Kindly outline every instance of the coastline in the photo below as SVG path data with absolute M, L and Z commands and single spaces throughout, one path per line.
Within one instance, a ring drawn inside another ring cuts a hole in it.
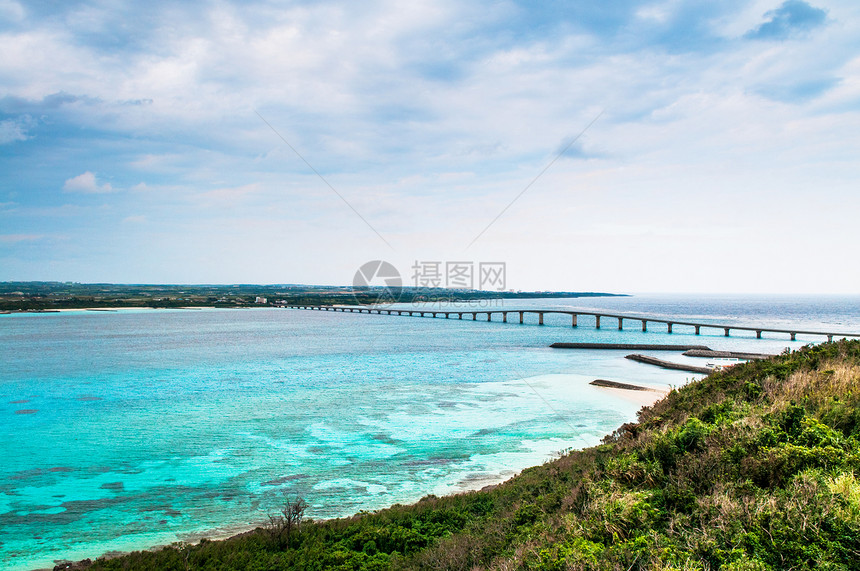
M 21 314 L 71 313 L 80 312 L 116 312 L 136 310 L 149 310 L 153 311 L 166 310 L 194 310 L 217 309 L 274 309 L 274 307 L 265 305 L 255 306 L 179 306 L 175 307 L 149 306 L 129 305 L 131 306 L 110 306 L 36 309 L 24 309 L 4 310 L 0 311 L 0 315 Z
M 267 522 L 261 519 L 258 524 L 239 525 L 226 528 L 217 528 L 204 532 L 198 532 L 176 537 L 178 543 L 196 546 L 205 541 L 227 541 L 253 533 L 258 529 L 264 528 Z M 474 492 L 491 490 L 519 475 L 522 471 L 511 471 L 464 478 L 456 485 L 457 489 L 444 494 L 443 497 Z M 69 565 L 68 570 L 87 569 L 86 562 L 101 559 L 116 559 L 137 551 L 144 552 L 156 552 L 168 547 L 175 542 L 154 544 L 126 551 L 110 550 L 95 556 L 88 556 L 82 559 L 54 559 L 54 565 Z M 372 511 L 381 511 L 399 505 L 412 505 L 418 503 L 422 498 L 434 495 L 428 491 L 417 498 L 404 504 L 398 502 L 386 505 Z M 323 522 L 341 519 L 349 519 L 361 512 L 351 514 L 338 517 L 306 518 L 315 522 Z M 54 566 L 30 568 L 26 571 L 54 571 Z M 560 451 L 552 455 L 547 456 L 546 461 L 559 457 Z
M 492 490 L 518 476 L 525 470 L 561 457 L 575 449 L 565 449 L 546 454 L 541 462 L 519 470 L 505 470 L 480 474 L 468 474 L 455 483 L 448 486 L 449 490 L 442 494 L 442 497 Z M 264 528 L 267 522 L 261 518 L 258 524 L 239 525 L 225 528 L 217 528 L 202 532 L 191 533 L 176 538 L 179 543 L 196 546 L 205 541 L 228 541 L 254 532 L 258 529 Z M 636 404 L 641 407 L 650 407 L 664 398 L 670 391 L 648 387 L 638 389 L 597 386 L 599 390 L 622 400 Z M 173 542 L 155 544 L 128 551 L 108 551 L 90 559 L 114 559 L 136 551 L 153 552 L 159 551 L 169 546 Z M 381 511 L 399 505 L 412 505 L 418 503 L 422 498 L 435 495 L 429 489 L 407 503 L 395 502 L 370 511 Z M 59 559 L 54 561 L 57 565 L 64 564 L 71 565 L 70 569 L 83 569 L 87 567 L 75 567 L 88 559 L 78 560 Z M 337 517 L 307 518 L 317 522 L 323 522 L 354 517 L 357 513 Z M 53 571 L 52 567 L 31 569 L 31 571 Z M 578 450 L 586 447 L 574 448 Z

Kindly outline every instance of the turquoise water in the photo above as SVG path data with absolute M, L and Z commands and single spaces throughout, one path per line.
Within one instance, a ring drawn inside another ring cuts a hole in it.
M 660 370 L 624 359 L 624 351 L 560 351 L 547 348 L 554 341 L 703 343 L 718 348 L 775 352 L 816 339 L 729 337 L 639 330 L 595 329 L 583 317 L 575 330 L 566 319 L 549 317 L 545 326 L 270 309 L 250 310 L 152 310 L 1 315 L 0 326 L 0 565 L 14 570 L 53 566 L 55 560 L 94 557 L 103 553 L 226 535 L 263 522 L 285 493 L 305 496 L 311 517 L 335 517 L 484 485 L 503 479 L 566 448 L 591 445 L 622 423 L 633 419 L 640 404 L 634 398 L 587 385 L 597 377 L 664 388 L 685 383 L 693 374 Z M 724 322 L 860 331 L 860 298 L 777 298 L 642 296 L 634 298 L 505 301 L 505 309 L 524 307 L 593 308 Z

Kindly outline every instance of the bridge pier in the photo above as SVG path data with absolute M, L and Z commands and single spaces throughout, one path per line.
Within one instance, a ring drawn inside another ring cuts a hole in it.
M 472 314 L 473 320 L 474 321 L 476 321 L 477 312 L 473 312 Z
M 833 335 L 827 335 L 827 340 L 828 342 L 832 342 L 833 339 Z
M 503 319 L 502 320 L 503 323 L 507 323 L 507 312 L 502 312 Z
M 572 314 L 572 327 L 577 327 L 577 314 Z
M 539 325 L 544 325 L 544 314 L 543 312 L 539 312 Z
M 756 333 L 756 337 L 757 339 L 761 339 L 762 337 L 762 332 L 761 330 L 757 330 Z
M 698 325 L 696 325 L 694 326 L 695 330 L 695 335 L 699 335 L 700 333 L 700 326 Z
M 519 323 L 522 324 L 524 323 L 524 312 L 522 311 L 519 312 Z
M 596 315 L 595 317 L 596 321 L 596 329 L 600 329 L 601 325 L 600 326 L 601 317 L 600 315 Z
M 461 321 L 463 317 L 463 313 L 461 311 L 460 313 L 458 313 L 459 318 Z
M 795 341 L 796 339 L 796 333 L 792 332 L 790 334 L 790 339 L 791 341 Z
M 491 320 L 491 318 L 492 312 L 487 311 L 487 321 L 490 322 Z
M 619 331 L 623 330 L 623 319 L 624 318 L 620 317 L 618 319 L 618 329 Z
M 730 329 L 728 328 L 724 328 L 724 336 L 729 337 L 730 335 Z
M 642 320 L 642 331 L 645 332 L 647 331 L 647 322 L 646 320 Z
M 669 322 L 667 325 L 667 332 L 671 334 L 673 331 L 673 323 Z

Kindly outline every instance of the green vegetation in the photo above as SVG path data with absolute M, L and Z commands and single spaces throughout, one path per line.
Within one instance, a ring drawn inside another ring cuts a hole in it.
M 411 506 L 397 506 L 340 520 L 316 522 L 293 520 L 288 534 L 262 529 L 225 541 L 205 541 L 197 546 L 175 545 L 156 552 L 142 552 L 95 563 L 93 569 L 342 569 L 554 570 L 575 569 L 720 569 L 733 570 L 802 569 L 860 569 L 860 341 L 844 341 L 811 347 L 767 361 L 744 364 L 671 392 L 664 400 L 640 412 L 638 423 L 624 425 L 597 447 L 571 453 L 549 463 L 526 470 L 520 476 L 490 490 L 440 498 L 428 497 Z
M 374 303 L 386 298 L 384 288 L 366 287 L 355 290 L 348 286 L 268 285 L 239 284 L 233 285 L 165 285 L 130 284 L 84 284 L 69 282 L 0 282 L 0 311 L 48 311 L 61 309 L 137 307 L 169 308 L 186 307 L 248 307 L 264 305 L 362 305 Z M 397 300 L 402 303 L 467 301 L 471 300 L 615 296 L 615 294 L 588 292 L 502 292 L 404 287 Z M 265 304 L 257 303 L 257 297 L 266 299 Z

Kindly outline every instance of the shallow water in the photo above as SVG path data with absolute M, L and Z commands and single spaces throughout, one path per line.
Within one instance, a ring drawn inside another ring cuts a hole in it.
M 637 401 L 587 384 L 596 377 L 662 388 L 685 383 L 693 374 L 659 369 L 623 359 L 625 351 L 569 351 L 548 349 L 551 342 L 702 343 L 714 348 L 775 352 L 813 340 L 774 335 L 758 340 L 746 335 L 725 338 L 715 329 L 711 335 L 606 327 L 598 331 L 582 317 L 576 330 L 564 317 L 548 317 L 546 326 L 276 309 L 247 310 L 143 310 L 0 315 L 0 563 L 11 570 L 53 566 L 54 560 L 93 557 L 101 553 L 222 535 L 262 522 L 284 494 L 300 494 L 309 501 L 311 517 L 332 517 L 483 485 L 545 460 L 561 449 L 591 445 L 622 423 L 636 418 Z M 860 298 L 642 297 L 505 301 L 505 309 L 533 307 L 588 308 L 735 323 L 860 331 Z M 672 360 L 697 361 L 671 354 Z

